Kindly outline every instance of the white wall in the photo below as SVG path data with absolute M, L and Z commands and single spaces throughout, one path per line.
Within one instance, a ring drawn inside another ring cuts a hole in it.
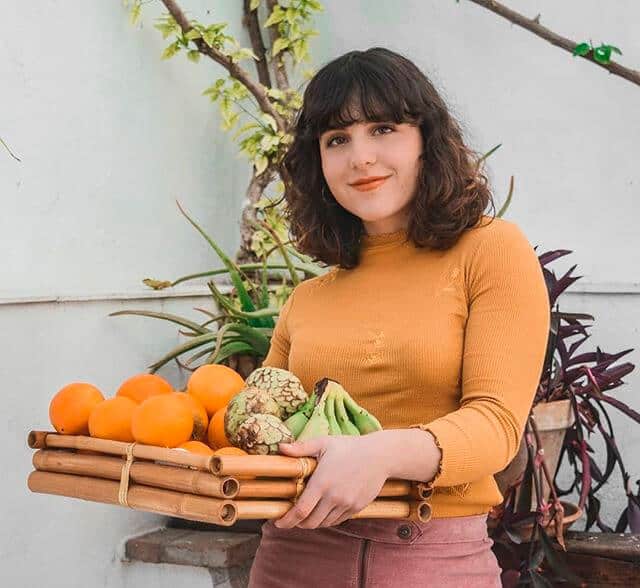
M 75 2 L 12 3 L 0 23 L 2 108 L 0 115 L 0 135 L 22 160 L 19 164 L 0 149 L 0 251 L 0 346 L 4 404 L 2 436 L 7 475 L 0 494 L 3 503 L 0 580 L 5 586 L 34 584 L 118 587 L 165 581 L 210 585 L 209 576 L 188 568 L 162 573 L 119 563 L 117 547 L 125 536 L 161 523 L 163 518 L 112 507 L 31 494 L 26 487 L 31 453 L 25 442 L 28 430 L 48 427 L 47 408 L 51 395 L 69 380 L 92 380 L 110 394 L 127 375 L 140 371 L 178 342 L 172 325 L 133 317 L 106 318 L 109 312 L 123 308 L 143 308 L 195 315 L 191 308 L 209 302 L 201 297 L 163 298 L 149 294 L 140 281 L 146 277 L 168 279 L 218 265 L 212 252 L 176 210 L 176 197 L 206 225 L 229 253 L 238 246 L 238 218 L 249 173 L 247 166 L 219 128 L 218 110 L 199 94 L 221 71 L 204 61 L 195 66 L 181 56 L 165 63 L 159 59 L 164 43 L 152 24 L 160 3 L 147 5 L 142 26 L 132 27 L 120 2 Z M 562 309 L 594 314 L 596 322 L 585 348 L 615 351 L 637 346 L 640 321 L 640 244 L 634 224 L 639 212 L 638 141 L 640 134 L 639 87 L 580 60 L 468 2 L 415 1 L 385 2 L 330 1 L 316 23 L 321 35 L 312 42 L 315 66 L 348 50 L 382 44 L 412 57 L 434 80 L 464 124 L 471 145 L 480 152 L 502 143 L 489 165 L 499 205 L 506 194 L 509 176 L 515 174 L 516 190 L 507 218 L 516 221 L 540 250 L 567 248 L 575 252 L 555 265 L 557 274 L 574 263 L 582 279 L 560 300 Z M 610 42 L 623 49 L 622 64 L 639 69 L 640 51 L 636 30 L 640 6 L 631 0 L 619 1 L 605 12 L 596 0 L 556 2 L 527 0 L 509 4 L 569 38 Z M 233 32 L 239 32 L 241 3 L 183 0 L 182 5 L 206 22 L 229 21 Z M 619 445 L 634 480 L 640 476 L 640 429 L 627 419 L 615 418 Z M 617 478 L 602 494 L 605 519 L 613 525 L 625 499 Z M 640 378 L 634 372 L 614 395 L 638 409 L 640 404 L 633 390 Z M 161 372 L 178 386 L 185 378 L 171 367 Z M 627 359 L 638 363 L 638 351 Z

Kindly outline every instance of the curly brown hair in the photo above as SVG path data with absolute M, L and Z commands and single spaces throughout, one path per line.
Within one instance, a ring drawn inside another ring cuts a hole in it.
M 423 140 L 422 162 L 407 231 L 408 237 L 416 246 L 444 250 L 454 245 L 464 230 L 476 226 L 490 202 L 495 213 L 495 206 L 487 178 L 475 152 L 465 145 L 460 128 L 431 82 L 415 64 L 403 56 L 385 48 L 375 47 L 364 51 L 351 51 L 323 66 L 314 76 L 305 89 L 302 106 L 293 124 L 293 141 L 279 164 L 281 176 L 285 181 L 286 217 L 289 223 L 290 236 L 296 248 L 316 261 L 346 269 L 355 268 L 359 263 L 361 238 L 365 231 L 362 220 L 342 207 L 331 194 L 322 171 L 319 138 L 326 130 L 346 127 L 358 121 L 358 110 L 368 121 L 379 122 L 411 123 L 419 125 Z

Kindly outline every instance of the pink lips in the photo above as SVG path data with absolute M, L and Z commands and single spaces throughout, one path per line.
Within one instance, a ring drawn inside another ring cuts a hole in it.
M 363 183 L 353 184 L 352 187 L 359 191 L 368 191 L 375 190 L 385 182 L 390 176 L 387 176 Z

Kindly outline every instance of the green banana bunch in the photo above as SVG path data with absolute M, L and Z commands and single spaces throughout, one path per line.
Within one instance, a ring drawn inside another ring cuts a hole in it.
M 358 405 L 341 385 L 334 380 L 324 378 L 316 383 L 313 394 L 316 403 L 312 413 L 300 431 L 294 431 L 293 426 L 285 422 L 294 435 L 296 439 L 301 441 L 325 435 L 359 435 L 381 430 L 382 426 L 376 418 L 363 408 Z M 296 417 L 296 423 L 302 422 L 305 416 L 298 417 L 296 412 L 289 420 Z

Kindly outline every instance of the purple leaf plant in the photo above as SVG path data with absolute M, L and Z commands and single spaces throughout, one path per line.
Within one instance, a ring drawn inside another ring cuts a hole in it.
M 524 434 L 529 458 L 523 477 L 505 492 L 503 503 L 494 509 L 490 515 L 498 521 L 492 532 L 492 538 L 502 549 L 509 564 L 503 573 L 503 586 L 530 585 L 550 585 L 543 572 L 549 573 L 556 580 L 563 580 L 575 585 L 585 585 L 583 581 L 571 572 L 558 552 L 553 549 L 546 528 L 555 519 L 555 538 L 564 549 L 562 526 L 563 508 L 558 498 L 576 491 L 579 496 L 578 506 L 586 512 L 585 532 L 595 524 L 603 532 L 640 532 L 640 481 L 636 481 L 634 490 L 618 446 L 608 411 L 613 408 L 640 424 L 640 413 L 611 395 L 611 391 L 624 384 L 623 378 L 636 368 L 631 362 L 615 363 L 634 350 L 628 349 L 614 353 L 606 353 L 598 346 L 594 352 L 579 349 L 590 336 L 587 325 L 582 321 L 595 321 L 592 315 L 559 311 L 557 301 L 561 294 L 583 276 L 572 276 L 576 264 L 559 278 L 547 266 L 552 262 L 573 252 L 563 249 L 545 252 L 538 257 L 547 287 L 551 311 L 550 331 L 542 373 L 533 404 L 569 399 L 575 418 L 574 424 L 566 431 L 558 468 L 566 460 L 573 470 L 574 480 L 567 489 L 560 488 L 556 481 L 557 472 L 548 472 L 534 420 L 530 418 Z M 620 475 L 627 502 L 614 527 L 605 524 L 600 515 L 600 501 L 596 495 L 617 469 Z M 521 556 L 524 551 L 515 549 L 522 541 L 513 524 L 526 521 L 533 522 L 533 533 L 526 558 Z M 537 497 L 543 496 L 541 489 L 544 475 L 552 489 L 549 503 L 538 498 L 536 511 L 531 511 L 531 488 L 535 486 Z M 605 443 L 606 454 L 598 461 L 591 443 L 592 435 L 599 435 Z M 518 486 L 521 490 L 517 504 L 515 498 Z

